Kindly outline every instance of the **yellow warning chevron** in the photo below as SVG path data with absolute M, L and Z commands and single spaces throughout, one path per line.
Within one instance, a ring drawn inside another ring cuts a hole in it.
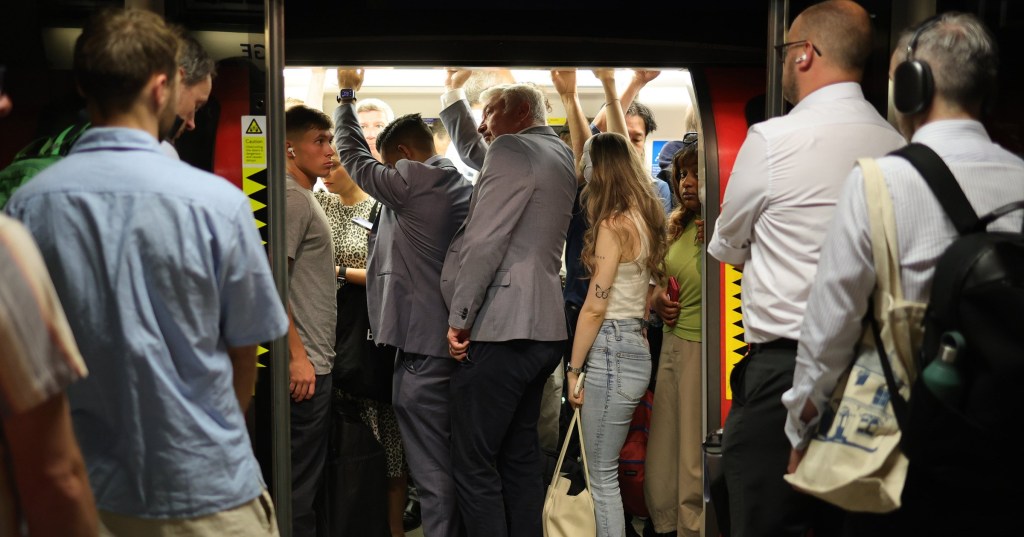
M 724 302 L 723 306 L 725 319 L 723 349 L 725 356 L 725 379 L 729 379 L 733 368 L 742 358 L 746 348 L 743 338 L 741 303 L 740 297 L 742 273 L 731 265 L 725 265 L 724 274 Z M 725 381 L 726 399 L 731 400 L 732 396 L 730 383 Z
M 249 169 L 243 171 L 244 177 L 242 181 L 242 188 L 244 193 L 250 196 L 254 193 L 264 190 L 266 186 L 248 178 L 252 173 L 246 173 Z M 255 171 L 262 171 L 263 167 L 259 169 Z

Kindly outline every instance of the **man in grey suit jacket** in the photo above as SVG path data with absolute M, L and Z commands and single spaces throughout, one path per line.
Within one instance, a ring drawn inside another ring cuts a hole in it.
M 459 508 L 470 537 L 540 536 L 543 491 L 537 433 L 537 424 L 544 382 L 560 359 L 566 336 L 559 275 L 560 259 L 577 186 L 571 151 L 546 124 L 544 95 L 532 85 L 499 85 L 482 93 L 483 123 L 474 131 L 471 112 L 460 87 L 469 72 L 459 71 L 449 74 L 448 91 L 443 97 L 441 117 L 465 161 L 483 162 L 466 221 L 456 235 L 446 257 L 441 278 L 442 293 L 449 308 L 449 352 L 462 363 L 452 378 L 452 454 L 459 462 L 454 471 Z
M 448 245 L 466 217 L 473 187 L 447 159 L 437 156 L 431 131 L 418 114 L 402 116 L 385 127 L 375 140 L 384 163 L 374 160 L 361 131 L 352 101 L 363 80 L 362 70 L 338 70 L 339 87 L 345 91 L 335 112 L 335 141 L 342 163 L 357 185 L 383 205 L 369 254 L 367 277 L 368 305 L 371 326 L 376 343 L 395 346 L 402 351 L 394 380 L 393 401 L 410 468 L 419 491 L 423 516 L 424 534 L 428 537 L 458 537 L 460 528 L 452 471 L 450 438 L 451 430 L 449 381 L 458 363 L 449 356 L 445 336 L 447 314 L 439 287 L 440 275 Z

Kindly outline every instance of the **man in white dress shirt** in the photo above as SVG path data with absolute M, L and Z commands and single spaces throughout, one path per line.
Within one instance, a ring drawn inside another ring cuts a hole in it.
M 816 271 L 819 250 L 844 181 L 857 158 L 882 155 L 903 145 L 903 139 L 864 98 L 859 83 L 872 46 L 869 15 L 853 1 L 832 1 L 814 5 L 800 14 L 789 29 L 787 42 L 776 47 L 783 65 L 783 96 L 795 106 L 788 115 L 753 125 L 737 157 L 708 252 L 721 261 L 743 268 L 742 299 L 745 337 L 751 348 L 730 376 L 733 398 L 723 441 L 723 457 L 733 537 L 803 535 L 808 527 L 815 526 L 817 536 L 827 535 L 830 518 L 823 504 L 796 492 L 783 479 L 791 446 L 782 430 L 787 413 L 779 398 L 790 387 L 806 299 Z M 824 512 L 823 522 L 812 521 Z
M 996 81 L 997 51 L 991 36 L 974 15 L 947 13 L 903 34 L 892 57 L 892 69 L 906 58 L 911 37 L 918 32 L 912 58 L 928 64 L 934 79 L 934 96 L 915 114 L 896 114 L 900 128 L 913 142 L 928 146 L 944 159 L 978 216 L 985 214 L 1011 201 L 1024 199 L 1024 161 L 993 143 L 979 120 L 984 100 L 992 96 Z M 782 398 L 789 412 L 784 429 L 793 447 L 790 472 L 797 467 L 822 409 L 836 385 L 838 377 L 853 359 L 855 342 L 861 333 L 863 319 L 876 281 L 862 172 L 856 167 L 849 176 L 822 249 L 818 274 L 808 299 L 807 312 L 802 325 L 793 387 Z M 995 468 L 978 468 L 987 483 L 984 490 L 971 490 L 935 480 L 916 470 L 912 461 L 903 497 L 903 508 L 890 516 L 853 515 L 850 521 L 860 535 L 990 535 L 1019 534 L 1019 508 L 1020 486 L 1014 482 L 1012 496 L 993 493 L 1000 476 Z M 905 299 L 915 302 L 928 302 L 936 261 L 958 234 L 920 174 L 904 158 L 886 157 L 878 160 L 893 200 L 900 258 L 899 263 Z M 1020 212 L 995 221 L 988 230 L 1021 230 Z M 935 506 L 955 497 L 952 509 L 934 510 Z M 970 464 L 972 455 L 965 452 L 958 462 Z

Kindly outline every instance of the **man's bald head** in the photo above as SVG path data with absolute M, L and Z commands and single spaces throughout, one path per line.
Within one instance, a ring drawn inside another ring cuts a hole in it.
M 804 39 L 811 41 L 821 52 L 821 56 L 838 69 L 860 75 L 863 71 L 872 48 L 871 24 L 869 15 L 858 3 L 847 0 L 831 0 L 810 6 L 796 18 L 791 28 L 789 41 Z

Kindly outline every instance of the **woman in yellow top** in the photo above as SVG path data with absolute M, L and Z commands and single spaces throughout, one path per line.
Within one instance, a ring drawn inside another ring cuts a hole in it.
M 664 281 L 655 292 L 653 303 L 655 310 L 665 323 L 665 334 L 658 368 L 645 467 L 645 497 L 655 531 L 659 533 L 678 532 L 679 536 L 699 536 L 703 518 L 703 489 L 701 451 L 702 430 L 701 343 L 701 293 L 703 238 L 702 208 L 698 195 L 697 164 L 697 145 L 694 132 L 692 141 L 673 156 L 671 187 L 680 204 L 669 216 L 668 225 L 669 248 L 665 258 L 666 279 L 671 276 L 678 282 L 679 292 L 678 300 L 671 300 Z

